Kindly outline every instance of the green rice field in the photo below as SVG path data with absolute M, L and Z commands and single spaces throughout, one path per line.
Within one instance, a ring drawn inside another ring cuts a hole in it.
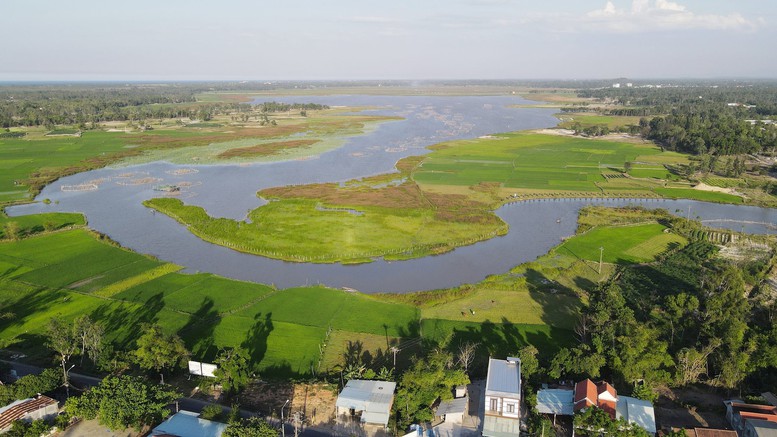
M 618 226 L 604 226 L 594 228 L 565 242 L 554 250 L 558 253 L 569 255 L 582 259 L 592 261 L 598 261 L 600 256 L 600 248 L 603 248 L 602 257 L 604 262 L 618 264 L 647 262 L 655 260 L 656 256 L 665 251 L 674 245 L 684 245 L 688 242 L 681 236 L 671 233 L 665 232 L 666 227 L 657 223 L 640 225 Z
M 638 156 L 662 153 L 657 147 L 629 143 L 530 133 L 499 134 L 496 138 L 462 141 L 438 146 L 413 173 L 413 178 L 420 183 L 447 185 L 473 185 L 483 182 L 497 182 L 508 188 L 586 191 L 599 191 L 596 183 L 605 182 L 602 172 L 610 172 L 614 169 L 622 169 L 626 161 L 632 161 Z

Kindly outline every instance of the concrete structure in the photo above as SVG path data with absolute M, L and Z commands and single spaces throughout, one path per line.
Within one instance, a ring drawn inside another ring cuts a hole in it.
M 654 408 L 651 402 L 629 397 L 623 396 L 617 401 L 616 415 L 616 419 L 624 419 L 629 423 L 634 424 L 644 429 L 655 436 L 657 430 L 655 417 Z
M 771 421 L 758 419 L 745 420 L 745 426 L 741 437 L 777 437 L 777 423 Z
M 58 402 L 55 400 L 46 396 L 39 395 L 35 398 L 31 398 L 15 401 L 4 407 L 0 408 L 0 433 L 4 433 L 10 429 L 14 421 L 21 420 L 30 422 L 40 419 L 50 419 L 55 417 L 58 413 Z
M 349 380 L 338 397 L 336 402 L 337 416 L 347 418 L 358 419 L 360 423 L 368 425 L 378 425 L 383 427 L 387 426 L 394 398 L 395 382 L 359 380 Z
M 153 429 L 149 435 L 151 437 L 165 437 L 169 436 L 186 437 L 221 437 L 228 424 L 198 418 L 199 414 L 194 412 L 182 410 L 175 414 Z
M 449 400 L 442 401 L 436 410 L 435 415 L 437 417 L 445 423 L 462 424 L 464 415 L 466 415 L 469 401 L 468 397 L 465 396 Z
M 484 397 L 484 403 L 485 411 L 484 415 L 482 435 L 486 437 L 504 437 L 519 436 L 521 427 L 520 418 L 521 386 L 520 373 L 520 358 L 508 357 L 507 360 L 489 359 L 488 372 Z

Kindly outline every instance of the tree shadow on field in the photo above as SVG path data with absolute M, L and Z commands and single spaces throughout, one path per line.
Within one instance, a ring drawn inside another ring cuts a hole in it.
M 520 349 L 528 345 L 534 345 L 539 350 L 541 355 L 550 357 L 561 347 L 571 344 L 572 331 L 550 327 L 550 334 L 542 330 L 522 329 L 522 325 L 514 323 L 503 317 L 499 323 L 487 320 L 481 323 L 476 323 L 460 328 L 455 326 L 447 346 L 448 351 L 456 355 L 461 345 L 465 343 L 472 343 L 478 345 L 476 356 L 470 367 L 470 373 L 473 377 L 486 376 L 489 357 L 504 358 L 517 355 Z
M 163 293 L 160 292 L 152 296 L 143 304 L 139 305 L 122 301 L 117 308 L 115 303 L 107 303 L 100 306 L 93 311 L 90 316 L 94 321 L 102 323 L 105 327 L 107 333 L 117 333 L 115 340 L 116 345 L 121 349 L 129 349 L 137 338 L 142 335 L 142 323 L 155 323 L 158 319 L 157 314 L 164 308 Z
M 192 313 L 187 323 L 178 331 L 178 335 L 184 340 L 187 348 L 191 351 L 194 358 L 201 360 L 210 360 L 215 358 L 218 349 L 215 344 L 214 335 L 215 330 L 221 321 L 221 317 L 214 307 L 215 304 L 211 297 L 205 297 L 196 312 Z
M 254 366 L 257 366 L 265 356 L 267 349 L 267 341 L 270 334 L 274 328 L 272 321 L 272 312 L 269 312 L 263 316 L 261 312 L 256 314 L 254 318 L 255 322 L 247 334 L 242 346 L 247 350 Z
M 542 307 L 542 322 L 550 326 L 568 329 L 573 329 L 580 315 L 581 302 L 576 292 L 568 287 L 549 278 L 539 271 L 532 269 L 528 269 L 525 274 L 527 286 L 531 299 Z M 597 285 L 585 278 L 577 277 L 574 283 L 585 290 L 590 290 Z

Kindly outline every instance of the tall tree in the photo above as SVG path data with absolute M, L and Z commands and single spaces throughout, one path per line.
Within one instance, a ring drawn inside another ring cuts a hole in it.
M 67 387 L 69 383 L 68 375 L 69 371 L 67 366 L 71 357 L 79 352 L 79 345 L 78 338 L 72 325 L 64 323 L 58 318 L 52 318 L 47 327 L 47 346 L 57 353 L 57 357 L 60 362 L 63 374 L 63 384 Z
M 420 359 L 416 359 L 411 367 L 401 377 L 394 406 L 399 418 L 400 427 L 404 428 L 415 422 L 433 420 L 432 405 L 439 399 L 450 399 L 452 395 L 452 390 L 455 386 L 469 383 L 469 379 L 462 368 L 452 368 L 448 365 L 454 360 L 450 353 L 439 351 L 433 351 L 429 356 Z
M 137 348 L 134 352 L 135 360 L 140 367 L 147 370 L 154 370 L 160 373 L 161 381 L 164 384 L 164 370 L 177 367 L 183 367 L 190 354 L 180 337 L 174 334 L 170 335 L 165 334 L 160 326 L 155 324 L 151 325 L 146 324 L 144 327 L 144 333 L 137 341 Z
M 79 397 L 70 398 L 66 401 L 65 410 L 72 416 L 89 420 L 97 418 L 101 424 L 113 430 L 118 430 L 130 427 L 140 430 L 143 426 L 155 423 L 163 419 L 169 412 L 167 406 L 182 395 L 167 386 L 149 384 L 144 378 L 122 375 L 120 376 L 108 376 L 97 385 Z
M 104 333 L 104 327 L 99 323 L 94 321 L 87 315 L 82 315 L 75 320 L 74 325 L 75 334 L 78 338 L 80 342 L 80 346 L 81 362 L 83 363 L 84 356 L 88 355 L 92 362 L 96 363 L 100 354 L 102 348 Z
M 249 382 L 250 378 L 249 356 L 247 350 L 239 348 L 230 348 L 222 349 L 214 362 L 219 366 L 214 373 L 216 383 L 221 385 L 224 390 L 228 393 L 239 391 L 243 387 Z

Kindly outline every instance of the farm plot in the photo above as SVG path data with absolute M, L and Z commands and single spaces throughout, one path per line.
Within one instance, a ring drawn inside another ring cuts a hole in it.
M 480 182 L 497 182 L 513 188 L 572 190 L 579 191 L 600 191 L 594 183 L 606 181 L 601 172 L 613 173 L 611 168 L 621 169 L 625 162 L 634 160 L 638 156 L 662 153 L 658 148 L 628 143 L 528 133 L 510 133 L 494 138 L 448 143 L 435 149 L 413 173 L 414 179 L 422 184 L 473 185 Z
M 665 232 L 666 228 L 658 223 L 640 225 L 624 226 L 606 226 L 594 228 L 584 234 L 574 237 L 554 250 L 558 253 L 565 254 L 591 261 L 598 261 L 600 256 L 600 248 L 603 248 L 602 253 L 603 261 L 617 264 L 646 262 L 654 260 L 656 256 L 669 248 L 672 244 L 683 245 L 687 242 L 682 236 Z

